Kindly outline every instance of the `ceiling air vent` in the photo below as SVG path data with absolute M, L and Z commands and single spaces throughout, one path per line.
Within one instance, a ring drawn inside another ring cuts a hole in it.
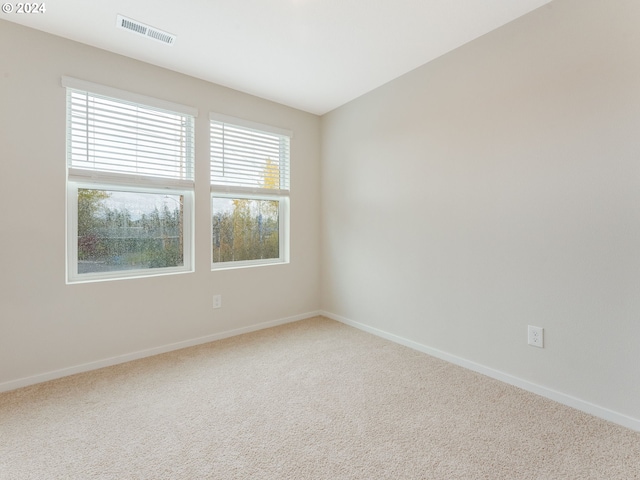
M 155 40 L 169 45 L 173 45 L 176 39 L 175 35 L 163 31 L 137 21 L 117 14 L 117 27 L 128 30 L 132 32 Z

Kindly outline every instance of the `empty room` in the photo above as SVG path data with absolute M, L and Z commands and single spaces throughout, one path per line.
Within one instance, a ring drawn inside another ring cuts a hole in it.
M 640 479 L 640 3 L 636 0 L 341 0 L 227 0 L 174 2 L 59 0 L 33 3 L 3 2 L 0 15 L 0 183 L 3 194 L 0 251 L 0 479 Z

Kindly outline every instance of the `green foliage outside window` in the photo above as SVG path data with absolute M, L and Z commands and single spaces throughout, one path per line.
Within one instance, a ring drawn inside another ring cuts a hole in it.
M 213 228 L 213 246 L 212 257 L 214 263 L 224 262 L 279 258 L 279 200 L 233 199 L 226 199 L 214 198 L 214 203 L 219 204 L 218 208 L 214 207 Z
M 150 268 L 174 267 L 183 265 L 183 223 L 182 214 L 183 196 L 171 195 L 115 192 L 93 189 L 78 189 L 78 273 L 85 273 Z M 117 194 L 124 197 L 124 201 L 114 202 L 112 197 Z

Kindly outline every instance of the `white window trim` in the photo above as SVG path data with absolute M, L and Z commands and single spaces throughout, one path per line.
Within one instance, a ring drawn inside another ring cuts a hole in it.
M 285 189 L 268 189 L 210 184 L 210 248 L 210 258 L 212 271 L 289 263 L 290 259 L 290 193 L 289 186 Z M 279 257 L 272 259 L 262 259 L 226 262 L 213 262 L 211 240 L 213 228 L 213 220 L 212 201 L 213 197 L 239 199 L 272 200 L 279 200 Z M 220 122 L 253 130 L 262 133 L 269 133 L 288 137 L 290 142 L 293 138 L 293 131 L 286 129 L 219 113 L 210 112 L 209 118 L 210 122 Z M 289 147 L 288 174 L 290 178 L 291 168 L 290 149 Z M 211 148 L 211 137 L 209 137 L 209 147 Z M 209 164 L 211 169 L 211 157 Z
M 279 258 L 250 260 L 221 262 L 214 262 L 211 256 L 211 270 L 226 270 L 240 268 L 289 263 L 289 236 L 290 232 L 289 225 L 290 208 L 289 201 L 289 196 L 261 194 L 255 195 L 250 195 L 239 193 L 228 193 L 212 192 L 210 196 L 210 209 L 211 207 L 211 201 L 214 197 L 219 198 L 239 199 L 262 200 L 277 200 L 279 208 L 278 210 Z M 211 243 L 211 239 L 213 228 L 213 213 L 211 210 L 210 215 L 210 253 L 212 250 Z
M 67 181 L 67 259 L 66 263 L 67 275 L 67 284 L 71 284 L 150 277 L 163 275 L 187 273 L 193 272 L 195 247 L 193 235 L 194 215 L 193 207 L 194 201 L 194 190 L 184 190 L 130 186 L 78 182 L 74 181 Z M 78 263 L 77 259 L 78 253 L 77 221 L 78 217 L 78 190 L 82 188 L 100 190 L 115 190 L 124 192 L 143 193 L 149 193 L 163 195 L 170 193 L 184 195 L 182 232 L 183 236 L 183 265 L 174 267 L 137 269 L 78 274 L 77 269 Z
M 68 163 L 68 147 L 66 164 L 67 171 L 66 247 L 66 283 L 71 284 L 150 277 L 163 275 L 187 273 L 193 272 L 195 264 L 194 225 L 195 180 L 159 178 L 138 175 L 129 175 L 110 172 L 103 172 L 70 167 Z M 182 227 L 183 253 L 183 265 L 174 267 L 137 269 L 78 274 L 78 239 L 77 235 L 78 205 L 78 188 L 160 194 L 179 194 L 184 196 Z M 80 90 L 120 100 L 157 108 L 181 114 L 198 117 L 198 110 L 191 107 L 70 77 L 64 75 L 61 79 L 61 85 L 67 89 Z M 64 133 L 68 137 L 68 130 Z
M 85 169 L 70 167 L 68 169 L 68 179 L 72 181 L 96 183 L 104 185 L 121 186 L 126 185 L 164 189 L 170 190 L 175 189 L 181 190 L 186 189 L 193 190 L 195 181 L 191 180 L 169 179 L 152 177 L 140 175 L 124 174 L 96 171 Z

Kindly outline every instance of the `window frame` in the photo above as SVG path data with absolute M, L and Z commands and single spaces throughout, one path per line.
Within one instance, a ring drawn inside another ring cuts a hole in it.
M 289 263 L 289 224 L 288 220 L 289 216 L 289 196 L 258 194 L 253 195 L 244 193 L 223 193 L 217 192 L 211 192 L 210 198 L 211 216 L 211 236 L 213 236 L 213 211 L 212 202 L 214 198 L 259 200 L 278 201 L 278 213 L 279 255 L 277 258 L 246 260 L 240 260 L 221 262 L 213 262 L 213 239 L 211 239 L 211 256 L 212 270 L 218 270 L 259 266 L 277 264 Z
M 195 119 L 198 113 L 194 108 L 69 77 L 62 77 L 61 83 L 65 90 L 67 106 L 66 111 L 66 224 L 66 283 L 69 284 L 138 278 L 194 272 L 194 251 L 195 153 Z M 116 102 L 133 103 L 140 106 L 186 116 L 189 121 L 189 141 L 185 149 L 185 160 L 188 164 L 190 178 L 186 179 L 111 172 L 72 167 L 71 162 L 71 116 L 69 104 L 71 91 L 80 91 L 111 99 Z M 163 195 L 183 195 L 182 216 L 182 265 L 171 267 L 152 267 L 104 272 L 78 273 L 78 189 L 100 190 Z
M 128 186 L 100 183 L 89 183 L 69 180 L 67 184 L 67 273 L 68 283 L 78 283 L 135 278 L 192 272 L 194 263 L 193 230 L 194 215 L 193 210 L 193 203 L 194 192 L 189 190 Z M 103 272 L 78 273 L 78 189 L 101 190 L 123 192 L 164 195 L 183 195 L 184 200 L 182 208 L 182 223 L 183 265 L 172 267 L 144 268 Z
M 262 266 L 287 264 L 290 260 L 289 256 L 290 248 L 290 202 L 291 142 L 293 138 L 293 132 L 289 130 L 222 114 L 211 112 L 209 125 L 210 181 L 210 198 L 209 202 L 210 210 L 210 235 L 209 246 L 211 267 L 211 271 Z M 284 188 L 274 189 L 257 188 L 219 184 L 214 183 L 211 177 L 214 164 L 214 159 L 212 153 L 213 144 L 212 127 L 213 122 L 226 124 L 263 133 L 279 136 L 287 139 L 286 155 L 284 169 L 282 167 L 283 160 L 281 151 L 279 158 L 279 169 L 284 172 Z M 213 255 L 213 198 L 261 200 L 278 200 L 279 254 L 278 258 L 264 259 L 240 260 L 221 262 L 214 262 Z

